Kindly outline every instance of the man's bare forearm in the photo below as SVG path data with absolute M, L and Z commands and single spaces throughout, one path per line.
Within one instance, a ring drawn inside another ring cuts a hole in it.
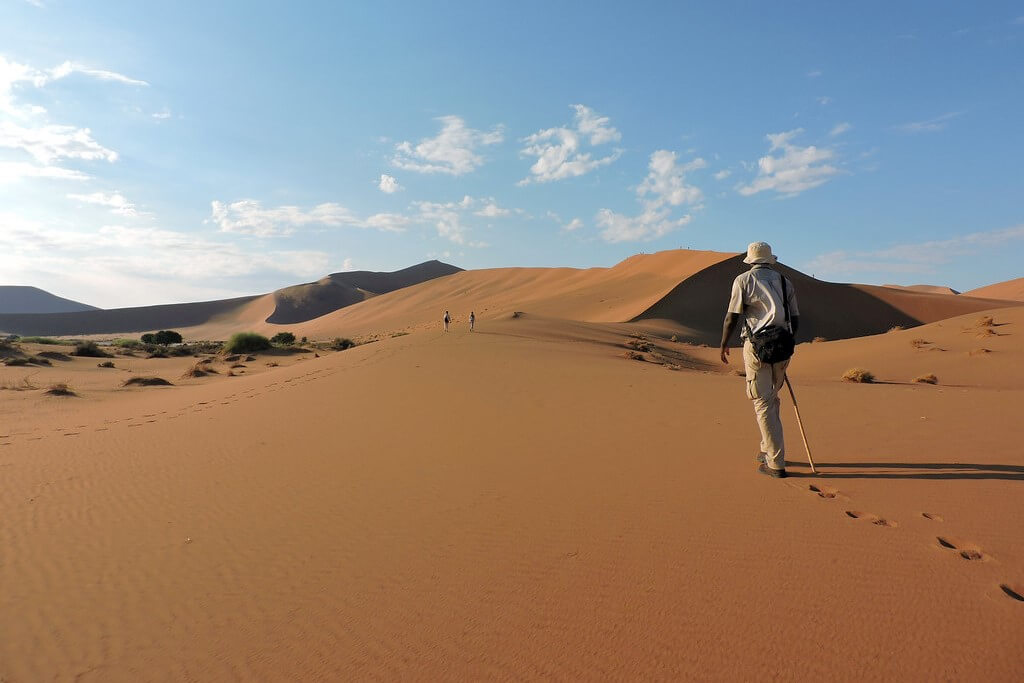
M 720 345 L 720 348 L 726 348 L 731 337 L 739 321 L 740 315 L 735 313 L 727 313 L 723 323 L 722 337 Z

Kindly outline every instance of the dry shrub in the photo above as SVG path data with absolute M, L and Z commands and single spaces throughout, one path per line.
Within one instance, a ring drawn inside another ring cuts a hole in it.
M 182 376 L 184 378 L 192 378 L 203 377 L 212 374 L 217 374 L 217 372 L 211 365 L 205 364 L 201 361 L 192 365 Z
M 991 327 L 995 326 L 994 319 L 992 316 L 983 316 L 978 319 L 977 323 L 976 323 L 978 327 Z
M 139 386 L 172 386 L 172 383 L 160 377 L 133 377 L 124 381 L 121 385 L 125 387 L 138 385 Z
M 278 367 L 278 363 L 273 361 L 269 362 L 267 362 L 266 365 L 268 367 Z
M 636 351 L 643 352 L 649 352 L 653 350 L 653 346 L 644 339 L 640 337 L 633 337 L 625 341 L 625 345 L 629 348 L 631 348 Z
M 670 341 L 674 343 L 678 342 L 678 338 L 677 335 L 673 334 L 670 339 Z
M 646 360 L 643 354 L 636 351 L 627 351 L 624 355 L 625 359 L 626 358 L 631 360 L 642 361 Z
M 817 343 L 826 342 L 827 338 L 821 336 L 817 336 L 812 339 L 812 343 Z
M 887 331 L 890 333 L 901 331 L 905 330 L 904 326 L 900 325 L 896 325 L 892 327 Z
M 910 345 L 915 348 L 921 348 L 932 343 L 922 338 L 915 338 L 910 341 Z
M 97 367 L 102 368 L 114 368 L 115 366 L 113 362 L 114 361 L 104 361 L 97 364 Z
M 857 383 L 873 383 L 875 379 L 874 375 L 870 372 L 861 368 L 853 368 L 846 371 L 841 377 L 842 381 Z
M 970 356 L 983 355 L 990 354 L 991 350 L 984 348 L 977 348 L 968 352 L 969 357 Z
M 935 374 L 927 374 L 925 375 L 918 376 L 913 379 L 913 382 L 918 383 L 934 384 L 938 384 L 938 380 Z
M 44 392 L 45 395 L 67 397 L 73 397 L 77 395 L 67 383 L 61 382 L 50 385 Z
M 37 389 L 38 387 L 31 382 L 31 376 L 26 376 L 17 381 L 0 380 L 0 390 L 24 391 Z
M 517 319 L 523 316 L 524 314 L 523 312 L 519 311 L 514 311 L 511 316 L 512 319 Z
M 226 356 L 224 359 L 225 362 L 235 362 L 237 361 L 242 357 L 238 354 L 233 354 Z
M 75 348 L 70 355 L 84 357 L 93 357 L 108 358 L 112 356 L 102 349 L 93 341 L 80 341 L 75 343 Z
M 37 357 L 49 359 L 54 360 L 65 361 L 69 361 L 72 359 L 67 355 L 59 352 L 53 351 L 44 351 L 37 354 Z

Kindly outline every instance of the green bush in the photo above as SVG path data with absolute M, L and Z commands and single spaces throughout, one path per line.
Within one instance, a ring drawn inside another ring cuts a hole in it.
M 233 335 L 223 346 L 223 350 L 229 354 L 240 353 L 249 353 L 269 349 L 271 346 L 270 340 L 263 336 L 252 332 L 241 332 Z
M 94 341 L 80 341 L 75 343 L 75 349 L 71 353 L 71 355 L 83 357 L 89 357 L 108 358 L 110 355 L 98 347 Z
M 154 344 L 155 335 L 151 333 L 147 333 L 142 335 L 141 335 L 140 339 L 143 344 Z
M 136 349 L 142 347 L 143 343 L 139 340 L 125 338 L 122 338 L 114 340 L 113 345 L 119 348 Z
M 288 332 L 281 332 L 274 335 L 270 340 L 271 343 L 277 345 L 291 345 L 295 343 L 296 339 L 295 334 Z
M 334 340 L 331 346 L 332 349 L 337 350 L 345 350 L 352 347 L 356 345 L 351 339 L 338 337 Z
M 178 344 L 183 341 L 182 335 L 176 331 L 166 330 L 157 331 L 153 336 L 153 343 L 163 345 Z

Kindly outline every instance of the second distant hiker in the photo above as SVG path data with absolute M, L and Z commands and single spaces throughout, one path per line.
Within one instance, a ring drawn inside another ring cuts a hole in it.
M 449 331 L 449 325 L 451 321 L 451 318 L 448 311 L 446 310 L 443 317 L 444 331 L 447 332 Z
M 471 332 L 475 331 L 474 330 L 475 322 L 475 313 L 471 311 L 469 318 L 469 327 Z

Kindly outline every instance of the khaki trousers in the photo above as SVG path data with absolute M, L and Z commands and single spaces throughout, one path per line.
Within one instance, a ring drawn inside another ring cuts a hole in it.
M 785 451 L 783 429 L 780 414 L 780 404 L 779 393 L 785 381 L 786 370 L 790 361 L 771 364 L 762 364 L 757 358 L 749 341 L 744 341 L 743 350 L 743 357 L 746 376 L 746 390 L 748 398 L 752 400 L 757 421 L 761 434 L 760 452 L 766 453 L 766 464 L 773 469 L 785 469 Z

